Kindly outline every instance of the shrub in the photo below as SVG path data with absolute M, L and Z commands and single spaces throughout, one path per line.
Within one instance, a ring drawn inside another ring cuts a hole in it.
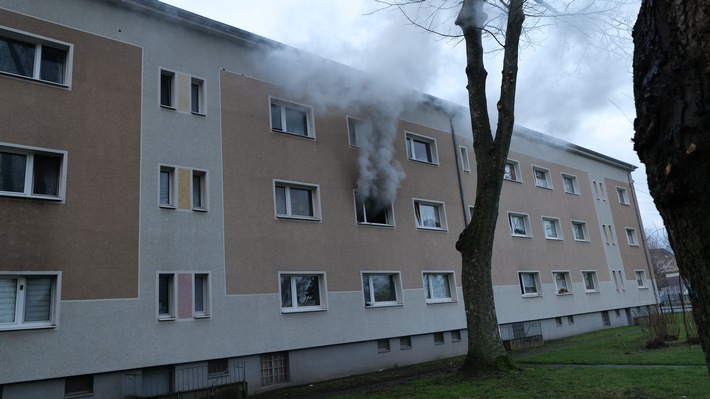
M 665 342 L 677 340 L 680 332 L 680 327 L 675 316 L 665 314 L 657 308 L 654 307 L 649 310 L 648 314 L 638 316 L 639 323 L 645 342 L 644 349 L 652 349 L 661 348 L 666 346 Z

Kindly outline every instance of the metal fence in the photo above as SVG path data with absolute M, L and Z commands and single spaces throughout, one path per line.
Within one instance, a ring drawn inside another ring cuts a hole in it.
M 185 392 L 204 390 L 214 390 L 218 387 L 231 384 L 243 383 L 245 379 L 245 362 L 230 362 L 215 370 L 214 366 L 205 365 L 184 367 L 180 365 L 145 369 L 139 372 L 126 374 L 124 386 L 124 398 L 148 398 Z
M 537 336 L 542 336 L 541 323 L 539 322 L 523 322 L 521 323 L 516 323 L 499 326 L 499 330 L 502 341 L 509 341 L 515 339 Z

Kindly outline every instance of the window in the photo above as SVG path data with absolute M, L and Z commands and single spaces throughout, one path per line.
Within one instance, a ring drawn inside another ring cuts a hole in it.
M 589 241 L 588 236 L 589 238 L 587 226 L 586 222 L 578 221 L 572 221 L 573 232 L 575 241 Z
M 0 73 L 8 74 L 68 86 L 70 73 L 71 45 L 59 43 L 15 32 L 0 30 Z
M 229 373 L 229 363 L 227 357 L 222 359 L 216 359 L 208 361 L 208 376 L 211 377 L 221 376 Z
M 621 187 L 617 187 L 617 194 L 620 204 L 629 205 L 629 201 L 626 188 Z
M 9 146 L 0 144 L 0 195 L 56 200 L 63 200 L 65 192 L 66 158 L 66 152 L 20 146 Z
M 569 272 L 553 272 L 553 277 L 555 282 L 557 295 L 564 295 L 571 294 L 570 276 Z
M 602 311 L 601 314 L 602 321 L 604 326 L 611 326 L 609 315 L 608 311 Z
M 585 286 L 585 292 L 590 293 L 598 292 L 598 283 L 597 278 L 596 271 L 582 271 L 582 275 Z
M 542 168 L 533 166 L 533 172 L 535 181 L 535 185 L 538 187 L 552 189 L 552 186 L 549 174 L 549 170 Z
M 565 174 L 563 172 L 562 176 L 564 189 L 566 193 L 571 194 L 579 194 L 579 189 L 576 176 Z
M 390 344 L 390 340 L 388 339 L 378 339 L 377 342 L 378 353 L 390 352 L 391 349 Z
M 283 313 L 305 311 L 318 311 L 327 309 L 326 302 L 325 274 L 317 274 L 305 273 L 303 274 L 280 274 L 281 307 Z
M 174 167 L 160 166 L 159 185 L 159 203 L 160 207 L 175 208 L 176 206 L 176 177 L 177 175 Z
M 461 335 L 461 330 L 452 330 L 451 332 L 451 336 L 452 342 L 459 342 L 462 340 Z
M 543 225 L 546 239 L 562 240 L 562 236 L 561 232 L 559 219 L 554 218 L 542 217 Z
M 320 208 L 318 186 L 295 183 L 274 181 L 275 201 L 275 212 L 277 218 L 292 218 L 316 220 L 320 220 Z
M 194 274 L 194 305 L 193 312 L 195 318 L 208 317 L 210 313 L 209 310 L 209 301 L 210 297 L 209 292 L 209 274 Z
M 641 288 L 648 288 L 645 284 L 645 272 L 642 270 L 635 270 L 635 275 L 638 287 Z
M 540 296 L 541 294 L 539 287 L 540 287 L 539 274 L 538 272 L 519 272 L 519 280 L 520 284 L 521 292 L 523 296 Z
M 94 375 L 82 375 L 78 376 L 68 377 L 64 379 L 65 389 L 64 398 L 71 398 L 85 396 L 93 394 Z
M 406 140 L 407 159 L 411 160 L 438 165 L 438 156 L 436 144 L 436 139 L 418 135 L 408 132 L 405 134 Z
M 446 230 L 447 228 L 445 212 L 443 203 L 431 201 L 414 199 L 414 206 L 416 225 L 417 229 L 442 230 Z
M 443 332 L 436 332 L 433 334 L 435 346 L 436 345 L 440 345 L 445 343 L 445 339 L 444 334 Z
M 192 170 L 192 206 L 193 210 L 200 211 L 207 211 L 207 172 L 196 170 Z
M 556 326 L 558 327 L 562 327 L 563 326 L 562 317 L 555 317 Z
M 519 163 L 513 160 L 507 160 L 504 169 L 504 179 L 506 180 L 520 182 L 520 178 Z
M 620 310 L 619 309 L 615 309 L 615 314 L 617 318 L 621 316 Z
M 0 330 L 13 329 L 22 329 L 52 327 L 56 326 L 56 309 L 58 302 L 58 275 L 41 275 L 37 274 L 15 275 L 0 274 Z
M 362 120 L 355 118 L 351 117 L 347 117 L 348 137 L 350 147 L 355 148 L 359 148 L 359 142 L 358 138 L 362 135 L 366 127 L 366 122 Z
M 412 347 L 412 341 L 410 336 L 405 336 L 407 337 L 400 337 L 400 349 L 402 350 L 411 349 Z
M 175 281 L 174 274 L 158 274 L 158 320 L 171 320 L 175 319 L 176 313 Z
M 436 272 L 425 272 L 423 275 L 423 284 L 426 302 L 429 303 L 454 302 L 456 298 L 455 293 L 456 288 L 454 282 L 454 275 L 450 272 L 440 273 Z
M 190 95 L 191 113 L 203 115 L 205 114 L 204 97 L 204 80 L 192 77 L 190 84 Z
M 260 357 L 261 386 L 263 386 L 284 383 L 289 381 L 289 359 L 288 352 L 275 352 L 277 353 L 263 354 Z
M 467 148 L 464 146 L 459 146 L 461 165 L 461 169 L 465 172 L 466 172 L 470 173 L 471 169 L 468 154 Z
M 615 245 L 616 243 L 614 238 L 612 226 L 610 225 L 603 224 L 602 227 L 606 244 L 608 244 Z
M 359 202 L 357 198 L 357 193 L 355 193 L 356 220 L 358 224 L 378 225 L 389 226 L 394 226 L 394 215 L 391 203 L 384 206 L 375 201 L 370 200 L 366 200 L 363 202 Z
M 612 271 L 617 291 L 621 291 L 624 290 L 624 282 L 623 278 L 622 271 L 618 270 L 614 270 Z
M 401 294 L 401 286 L 399 273 L 362 273 L 362 281 L 365 304 L 366 307 L 391 306 L 402 305 Z
M 606 200 L 606 198 L 604 190 L 604 186 L 602 182 L 597 181 L 593 181 L 594 191 L 595 189 L 595 195 L 597 200 Z
M 523 338 L 527 336 L 526 327 L 525 329 L 525 324 L 521 322 L 517 323 L 513 323 L 512 325 L 513 337 L 514 339 L 519 338 Z
M 573 315 L 569 315 L 568 317 L 567 315 L 567 320 L 569 325 L 573 325 L 574 323 L 574 317 Z
M 517 237 L 530 237 L 530 231 L 529 220 L 528 215 L 524 214 L 512 213 L 509 212 L 508 214 L 510 230 L 511 230 L 511 235 Z
M 625 228 L 626 235 L 628 243 L 631 246 L 639 246 L 638 241 L 636 235 L 636 230 L 632 228 Z
M 272 98 L 271 99 L 270 111 L 271 115 L 271 130 L 309 138 L 315 138 L 313 125 L 312 108 L 307 106 L 300 105 Z
M 172 108 L 176 108 L 175 99 L 176 94 L 175 85 L 176 80 L 175 78 L 175 74 L 176 73 L 164 70 L 160 70 L 160 105 L 164 107 Z

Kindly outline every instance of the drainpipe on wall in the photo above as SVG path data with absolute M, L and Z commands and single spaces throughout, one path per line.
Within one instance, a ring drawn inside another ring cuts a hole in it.
M 647 264 L 647 268 L 649 272 L 649 276 L 652 276 L 651 281 L 652 287 L 654 294 L 654 298 L 657 306 L 659 304 L 658 291 L 656 285 L 656 277 L 652 267 L 651 268 L 652 263 L 651 260 L 644 228 L 639 209 L 632 176 L 630 170 L 628 173 L 628 178 L 631 190 L 631 197 L 633 201 L 635 208 L 636 215 L 641 229 L 641 233 L 643 248 Z
M 470 215 L 468 214 L 462 185 L 461 170 L 461 166 L 459 150 L 456 140 L 456 137 L 453 120 L 455 115 L 450 115 L 450 124 L 452 137 L 452 141 L 454 149 L 454 153 L 456 162 L 456 167 L 459 191 L 464 218 L 466 227 L 470 222 Z

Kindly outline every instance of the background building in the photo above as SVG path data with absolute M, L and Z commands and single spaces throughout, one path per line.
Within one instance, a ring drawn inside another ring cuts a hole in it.
M 90 0 L 41 1 L 0 0 L 0 24 L 0 168 L 0 390 L 3 398 L 57 398 L 86 395 L 102 398 L 141 396 L 247 380 L 251 392 L 466 353 L 467 340 L 460 284 L 460 256 L 453 247 L 470 216 L 475 185 L 472 137 L 465 109 L 422 94 L 391 87 L 357 71 L 153 0 Z M 495 239 L 494 288 L 501 331 L 507 340 L 535 333 L 549 339 L 632 322 L 634 314 L 655 302 L 630 173 L 633 165 L 518 127 L 511 149 Z

